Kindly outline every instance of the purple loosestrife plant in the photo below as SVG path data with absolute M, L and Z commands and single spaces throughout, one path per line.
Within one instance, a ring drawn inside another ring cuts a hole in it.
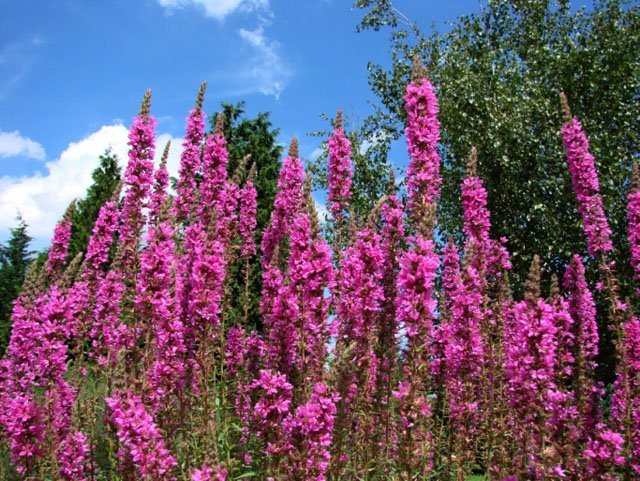
M 566 122 L 562 128 L 562 136 L 568 165 L 571 176 L 573 188 L 578 204 L 578 210 L 582 217 L 583 226 L 587 239 L 588 253 L 593 256 L 603 255 L 612 250 L 611 231 L 603 208 L 594 158 L 589 151 L 589 143 L 581 124 L 576 118 L 572 118 L 566 106 Z
M 167 161 L 171 144 L 169 140 L 166 145 L 162 155 L 160 164 L 154 173 L 154 180 L 149 202 L 149 215 L 150 225 L 157 225 L 162 212 L 163 206 L 167 197 L 167 190 L 169 182 L 169 174 L 167 170 Z
M 398 403 L 399 417 L 398 433 L 400 446 L 399 459 L 403 470 L 427 475 L 431 471 L 433 464 L 433 440 L 431 430 L 432 405 L 428 396 L 431 365 L 431 355 L 434 332 L 433 324 L 437 303 L 434 297 L 434 284 L 439 264 L 434 242 L 419 233 L 411 242 L 411 247 L 401 257 L 397 288 L 396 309 L 398 320 L 406 335 L 405 361 L 402 367 L 402 377 L 397 390 L 393 393 Z
M 203 177 L 199 187 L 199 194 L 198 217 L 206 230 L 213 222 L 218 221 L 223 209 L 226 198 L 227 168 L 228 156 L 227 143 L 222 131 L 221 118 L 220 116 L 214 133 L 208 136 L 205 141 L 202 166 L 203 171 L 202 176 Z
M 161 221 L 159 225 L 150 230 L 147 241 L 148 246 L 141 255 L 141 271 L 137 285 L 136 306 L 137 312 L 145 319 L 152 334 L 153 363 L 147 375 L 150 398 L 155 410 L 164 407 L 169 407 L 170 402 L 168 396 L 176 396 L 185 385 L 185 357 L 186 351 L 184 326 L 176 311 L 177 307 L 174 284 L 175 254 L 174 233 L 169 221 Z
M 140 113 L 134 120 L 129 133 L 129 158 L 124 176 L 124 185 L 126 189 L 122 206 L 122 224 L 120 229 L 119 238 L 120 247 L 124 255 L 122 261 L 125 271 L 133 267 L 135 253 L 139 242 L 139 237 L 145 224 L 143 210 L 147 205 L 149 195 L 153 180 L 153 162 L 155 147 L 155 134 L 154 130 L 157 123 L 149 113 L 151 94 L 148 90 L 143 100 Z
M 298 156 L 298 141 L 294 138 L 291 143 L 288 156 L 284 159 L 282 168 L 279 175 L 275 200 L 270 222 L 264 232 L 262 242 L 262 264 L 264 269 L 269 265 L 276 249 L 288 233 L 291 224 L 295 215 L 302 210 L 304 197 L 303 187 L 305 178 L 303 165 Z
M 282 428 L 284 432 L 286 447 L 285 468 L 287 475 L 287 479 L 299 481 L 326 481 L 326 475 L 331 457 L 330 450 L 336 413 L 336 404 L 339 398 L 337 394 L 331 392 L 329 387 L 324 383 L 319 383 L 314 385 L 309 401 L 299 407 L 284 420 Z
M 328 340 L 328 324 L 327 320 L 328 310 L 331 299 L 325 295 L 333 281 L 334 273 L 329 246 L 319 234 L 313 232 L 314 228 L 309 213 L 303 212 L 296 217 L 291 228 L 290 241 L 289 270 L 290 285 L 297 302 L 299 318 L 295 320 L 294 328 L 298 330 L 298 343 L 295 358 L 296 370 L 299 374 L 298 382 L 305 391 L 310 384 L 318 382 L 323 378 Z M 306 199 L 309 204 L 313 199 Z
M 440 123 L 437 117 L 439 109 L 434 87 L 428 79 L 422 67 L 416 62 L 414 69 L 412 81 L 407 85 L 404 98 L 407 115 L 405 134 L 407 141 L 410 161 L 407 173 L 407 197 L 408 201 L 407 210 L 415 222 L 421 222 L 427 213 L 425 209 L 436 202 L 439 196 L 441 183 L 440 170 L 440 157 L 438 149 Z
M 256 216 L 257 214 L 257 193 L 251 174 L 239 193 L 239 205 L 240 211 L 238 228 L 240 235 L 242 247 L 241 248 L 241 256 L 246 257 L 250 257 L 256 254 L 255 232 L 257 224 Z M 252 167 L 252 172 L 255 170 Z
M 172 481 L 176 478 L 171 474 L 177 463 L 165 445 L 163 437 L 152 417 L 148 414 L 140 397 L 129 393 L 122 393 L 105 399 L 109 412 L 109 420 L 115 429 L 117 438 L 122 446 L 118 453 L 122 468 L 135 470 L 140 479 L 146 481 Z
M 58 459 L 60 474 L 65 481 L 89 481 L 94 479 L 95 472 L 90 457 L 89 441 L 86 435 L 81 431 L 74 431 L 68 433 L 62 442 L 58 454 Z
M 53 279 L 55 279 L 61 275 L 66 263 L 66 261 L 71 234 L 72 221 L 65 215 L 65 217 L 56 225 L 48 255 L 47 264 L 46 268 L 48 276 Z
M 351 161 L 351 148 L 350 143 L 345 134 L 342 124 L 342 111 L 339 110 L 336 118 L 334 131 L 328 142 L 329 157 L 328 164 L 328 189 L 329 209 L 337 225 L 340 225 L 349 206 L 349 202 L 352 196 L 351 187 L 352 182 L 351 179 L 352 172 Z
M 617 375 L 615 383 L 611 408 L 611 424 L 617 432 L 622 434 L 624 441 L 623 454 L 625 458 L 623 479 L 628 480 L 640 475 L 640 320 L 634 316 L 623 325 L 623 336 L 621 340 L 621 349 L 623 354 L 617 367 Z
M 118 228 L 119 216 L 119 212 L 117 200 L 110 200 L 103 205 L 100 210 L 94 226 L 85 257 L 85 269 L 82 276 L 86 280 L 94 279 L 103 275 L 103 268 L 109 258 L 109 252 L 114 240 L 114 235 Z
M 192 475 L 191 481 L 226 481 L 228 473 L 228 471 L 218 466 L 214 468 L 210 468 L 204 465 L 199 469 L 195 469 Z
M 185 135 L 182 146 L 183 148 L 181 156 L 178 181 L 176 187 L 176 198 L 173 207 L 173 214 L 177 220 L 182 221 L 188 220 L 193 212 L 194 206 L 196 202 L 196 193 L 197 189 L 196 176 L 202 171 L 201 158 L 202 144 L 205 136 L 204 131 L 205 124 L 204 123 L 205 115 L 202 110 L 202 106 L 206 87 L 206 82 L 201 86 L 195 106 L 191 111 L 187 119 Z
M 599 336 L 597 322 L 595 301 L 586 281 L 585 274 L 585 269 L 580 256 L 574 255 L 566 271 L 564 278 L 564 287 L 567 292 L 568 311 L 573 320 L 573 335 L 575 339 L 575 364 L 574 371 L 575 387 L 574 391 L 576 406 L 581 419 L 576 427 L 582 430 L 582 438 L 595 429 L 595 425 L 598 420 L 597 397 L 602 391 L 595 385 L 595 373 L 598 351 Z
M 628 225 L 628 237 L 630 245 L 631 263 L 635 273 L 634 278 L 640 281 L 640 184 L 638 170 L 638 166 L 634 164 L 634 171 L 631 191 L 628 195 L 627 215 Z

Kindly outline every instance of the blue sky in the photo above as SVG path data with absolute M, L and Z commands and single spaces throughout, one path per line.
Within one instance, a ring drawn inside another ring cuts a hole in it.
M 166 140 L 174 139 L 170 166 L 176 169 L 185 117 L 193 104 L 200 82 L 208 81 L 205 112 L 215 111 L 221 102 L 245 101 L 249 114 L 270 110 L 274 125 L 280 129 L 283 144 L 295 136 L 299 137 L 302 157 L 312 156 L 321 142 L 307 133 L 328 127 L 319 114 L 334 114 L 339 106 L 356 122 L 372 111 L 368 102 L 374 100 L 367 84 L 366 62 L 388 63 L 388 32 L 354 32 L 363 12 L 352 9 L 350 0 L 0 0 L 0 241 L 6 239 L 19 208 L 39 246 L 43 246 L 68 203 L 87 189 L 99 155 L 109 145 L 124 161 L 128 126 L 147 87 L 153 91 L 152 112 L 159 121 L 158 151 Z M 479 10 L 482 0 L 396 0 L 396 7 L 427 30 L 433 23 L 442 29 L 446 20 Z

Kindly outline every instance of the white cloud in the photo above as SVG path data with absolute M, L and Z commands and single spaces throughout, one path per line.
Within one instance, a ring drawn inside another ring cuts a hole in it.
M 265 35 L 263 25 L 261 25 L 253 30 L 248 30 L 243 28 L 238 31 L 241 38 L 249 45 L 253 52 L 247 63 L 247 69 L 244 73 L 248 82 L 258 91 L 265 95 L 272 95 L 278 98 L 285 87 L 292 73 L 288 66 L 283 61 L 279 53 L 280 45 L 277 41 L 268 39 Z
M 246 12 L 250 12 L 269 9 L 269 0 L 157 0 L 159 4 L 165 8 L 169 12 L 178 9 L 194 6 L 203 9 L 206 16 L 221 20 L 236 11 Z
M 12 157 L 21 155 L 38 160 L 45 160 L 45 152 L 43 147 L 38 143 L 28 138 L 21 135 L 19 131 L 8 132 L 0 131 L 0 157 Z
M 31 177 L 15 177 L 5 176 L 0 179 L 0 233 L 5 234 L 9 228 L 15 226 L 15 216 L 19 211 L 29 226 L 29 234 L 35 238 L 38 243 L 47 242 L 53 232 L 53 228 L 71 201 L 84 195 L 92 180 L 91 175 L 98 165 L 98 158 L 109 147 L 117 156 L 121 165 L 126 164 L 128 149 L 128 130 L 122 123 L 102 127 L 81 140 L 70 144 L 60 155 L 58 159 L 46 163 L 46 174 L 37 174 Z M 167 141 L 172 139 L 172 147 L 168 162 L 168 168 L 171 175 L 177 175 L 182 140 L 163 133 L 156 138 L 156 162 L 160 156 Z

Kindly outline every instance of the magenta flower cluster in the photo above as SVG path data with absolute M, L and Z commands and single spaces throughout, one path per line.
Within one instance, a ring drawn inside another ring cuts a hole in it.
M 439 109 L 434 87 L 427 78 L 416 78 L 408 85 L 404 96 L 407 115 L 405 132 L 410 160 L 407 176 L 407 184 L 408 212 L 421 211 L 421 206 L 430 205 L 438 200 L 441 182 L 440 173 L 440 156 L 438 150 L 438 144 L 440 136 L 439 129 L 440 125 L 437 117 Z
M 329 209 L 336 220 L 342 217 L 349 204 L 352 195 L 351 190 L 352 177 L 351 158 L 351 149 L 349 140 L 346 137 L 343 129 L 338 126 L 334 131 L 328 142 L 329 157 L 328 164 L 328 191 Z
M 577 119 L 573 119 L 562 127 L 562 136 L 573 187 L 578 205 L 578 210 L 581 214 L 585 232 L 589 254 L 595 256 L 606 253 L 613 248 L 611 240 L 611 230 L 605 215 L 599 190 L 598 178 L 593 157 L 589 151 L 589 143 L 581 124 Z
M 348 221 L 321 226 L 295 140 L 277 178 L 279 191 L 259 249 L 256 244 L 258 194 L 252 172 L 228 174 L 228 145 L 221 128 L 205 136 L 201 97 L 188 119 L 175 197 L 169 191 L 166 155 L 156 169 L 154 123 L 147 97 L 130 133 L 129 161 L 121 207 L 118 190 L 100 210 L 83 264 L 71 264 L 67 256 L 72 226 L 67 218 L 56 227 L 48 263 L 30 276 L 14 305 L 10 343 L 0 364 L 0 433 L 13 467 L 23 479 L 97 479 L 222 481 L 227 479 L 312 480 L 367 479 L 386 475 L 400 479 L 465 478 L 479 468 L 492 479 L 628 480 L 640 475 L 640 321 L 633 314 L 633 300 L 620 299 L 613 265 L 606 258 L 613 244 L 598 189 L 597 172 L 578 120 L 562 128 L 570 171 L 591 257 L 599 257 L 601 290 L 610 312 L 599 313 L 587 270 L 594 259 L 576 254 L 567 259 L 561 282 L 555 277 L 543 294 L 547 271 L 534 260 L 523 299 L 515 298 L 508 282 L 509 254 L 506 239 L 493 239 L 486 189 L 473 168 L 461 182 L 462 241 L 449 240 L 441 251 L 435 212 L 440 186 L 438 106 L 433 84 L 418 75 L 406 88 L 407 125 L 410 164 L 406 177 L 406 205 L 392 181 L 388 192 L 365 219 L 349 214 Z M 345 220 L 352 197 L 350 146 L 340 127 L 329 140 L 329 207 L 334 221 Z M 605 409 L 606 390 L 598 381 L 599 317 L 608 315 L 616 338 L 616 374 L 609 409 Z M 640 265 L 640 201 L 635 190 L 629 195 L 629 239 L 634 270 Z M 238 309 L 237 302 L 260 302 L 260 330 L 248 324 L 249 303 Z M 244 287 L 244 298 L 254 294 L 248 286 L 256 271 L 262 276 L 260 299 L 233 298 Z M 326 242 L 322 229 L 338 228 Z
M 123 393 L 104 399 L 110 411 L 110 420 L 123 447 L 118 453 L 124 465 L 132 465 L 142 480 L 148 481 L 175 480 L 171 473 L 177 463 L 166 447 L 162 434 L 146 410 L 141 398 L 130 393 Z

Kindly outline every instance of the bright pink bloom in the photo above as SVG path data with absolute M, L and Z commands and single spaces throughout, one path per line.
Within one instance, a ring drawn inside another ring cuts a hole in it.
M 617 377 L 615 382 L 611 410 L 611 425 L 620 433 L 629 433 L 631 437 L 624 439 L 625 445 L 629 450 L 629 457 L 625 461 L 636 475 L 640 475 L 640 320 L 634 316 L 623 325 L 622 354 L 617 367 Z
M 71 234 L 72 223 L 70 219 L 63 219 L 57 224 L 55 228 L 51 246 L 48 254 L 47 267 L 47 273 L 51 278 L 61 274 L 66 264 L 66 261 Z
M 604 424 L 599 424 L 595 428 L 583 454 L 588 461 L 586 472 L 590 479 L 596 479 L 604 481 L 616 481 L 620 479 L 613 474 L 615 470 L 625 464 L 624 447 L 624 437 L 620 434 L 607 428 Z
M 346 137 L 343 128 L 336 128 L 333 133 L 328 142 L 329 155 L 328 168 L 328 181 L 329 209 L 336 220 L 342 217 L 344 211 L 348 209 L 349 201 L 352 197 L 351 188 L 351 177 L 352 173 L 351 164 L 351 150 L 349 141 Z
M 122 209 L 122 223 L 119 241 L 122 245 L 132 246 L 138 242 L 138 237 L 144 225 L 145 221 L 142 209 L 146 206 L 153 179 L 153 163 L 155 144 L 155 134 L 154 129 L 157 123 L 153 117 L 147 114 L 135 118 L 129 132 L 129 159 L 124 176 L 124 184 L 127 189 L 124 197 Z
M 262 264 L 264 269 L 270 263 L 275 249 L 287 234 L 294 218 L 303 208 L 303 188 L 305 175 L 302 163 L 294 151 L 293 156 L 288 156 L 284 161 L 279 176 L 276 195 L 270 223 L 264 232 L 262 242 Z
M 204 333 L 211 326 L 218 326 L 220 322 L 220 316 L 224 291 L 224 283 L 226 275 L 227 262 L 224 250 L 224 245 L 218 241 L 209 239 L 201 224 L 197 222 L 187 229 L 187 240 L 184 244 L 189 246 L 188 254 L 193 260 L 192 268 L 188 282 L 190 290 L 188 298 L 187 311 L 188 320 L 187 325 L 198 333 Z
M 310 400 L 305 404 L 300 406 L 284 420 L 282 428 L 285 436 L 287 454 L 285 458 L 286 466 L 286 472 L 294 479 L 302 479 L 312 481 L 325 481 L 327 471 L 331 457 L 330 450 L 337 402 L 340 398 L 336 393 L 332 393 L 325 383 L 319 383 L 314 385 Z
M 67 481 L 89 481 L 94 479 L 93 465 L 90 459 L 90 452 L 87 438 L 82 431 L 73 431 L 68 434 L 61 443 L 58 454 L 58 460 L 60 472 L 63 479 Z
M 206 138 L 202 166 L 203 171 L 202 174 L 203 178 L 199 187 L 200 194 L 198 211 L 199 217 L 205 228 L 205 230 L 213 219 L 218 219 L 220 215 L 228 193 L 226 192 L 228 152 L 226 145 L 226 140 L 222 134 L 216 132 Z
M 296 321 L 301 319 L 298 300 L 291 284 L 285 277 L 277 263 L 278 259 L 273 258 L 271 263 L 263 269 L 263 284 L 261 306 L 261 311 L 263 316 L 267 355 L 266 365 L 285 374 L 291 374 L 295 366 L 298 348 L 301 338 L 301 334 Z
M 120 353 L 131 348 L 134 340 L 134 334 L 127 325 L 121 319 L 121 303 L 125 290 L 123 275 L 119 270 L 111 270 L 98 284 L 94 314 L 94 324 L 91 332 L 94 350 L 97 355 L 99 364 L 115 364 Z
M 46 426 L 44 420 L 44 413 L 30 394 L 26 394 L 8 393 L 2 392 L 0 396 L 0 422 L 4 429 L 4 435 L 9 446 L 12 461 L 16 464 L 17 471 L 21 474 L 28 474 L 37 458 L 41 457 L 44 453 L 43 449 Z
M 383 256 L 383 294 L 382 311 L 378 318 L 377 330 L 378 334 L 379 369 L 378 384 L 380 403 L 388 402 L 389 391 L 393 372 L 397 363 L 398 343 L 397 335 L 398 330 L 395 301 L 397 290 L 397 280 L 399 268 L 400 245 L 405 236 L 403 207 L 401 202 L 395 194 L 390 194 L 386 202 L 382 205 L 381 212 L 382 223 L 381 238 L 381 248 Z M 390 416 L 390 410 L 381 410 Z
M 175 217 L 179 220 L 187 219 L 191 215 L 195 202 L 195 196 L 197 188 L 196 181 L 196 175 L 201 172 L 201 157 L 202 143 L 204 139 L 204 120 L 205 116 L 200 107 L 196 106 L 190 113 L 187 119 L 186 129 L 181 157 L 175 200 L 173 207 Z
M 147 375 L 150 391 L 150 397 L 157 409 L 170 403 L 168 396 L 177 394 L 185 385 L 185 373 L 184 358 L 186 351 L 184 326 L 176 310 L 177 309 L 173 277 L 176 265 L 175 258 L 175 245 L 173 239 L 174 232 L 169 222 L 165 221 L 150 230 L 147 242 L 148 246 L 141 254 L 141 270 L 136 287 L 136 310 L 153 334 L 154 363 Z
M 166 167 L 166 157 L 163 156 L 162 161 L 154 173 L 154 180 L 149 202 L 149 215 L 150 223 L 157 224 L 167 197 L 167 191 L 169 183 L 169 174 Z M 164 152 L 168 155 L 168 151 Z
M 282 454 L 285 450 L 284 437 L 282 430 L 282 423 L 289 413 L 292 397 L 292 386 L 287 380 L 286 375 L 266 370 L 261 370 L 259 376 L 250 386 L 255 393 L 258 399 L 254 406 L 253 413 L 253 431 L 263 442 L 265 454 L 270 455 Z
M 92 234 L 86 251 L 85 262 L 87 269 L 84 278 L 96 276 L 103 268 L 105 263 L 108 261 L 110 249 L 114 239 L 114 234 L 118 228 L 119 216 L 118 203 L 112 200 L 105 203 L 101 208 L 93 228 Z
M 414 337 L 419 336 L 420 342 L 427 342 L 433 334 L 433 323 L 437 302 L 434 298 L 434 284 L 439 264 L 439 260 L 435 250 L 435 245 L 433 241 L 422 236 L 418 235 L 409 251 L 405 252 L 400 259 L 400 271 L 398 281 L 398 296 L 396 302 L 396 306 L 399 322 L 404 326 L 410 345 Z
M 255 255 L 256 251 L 255 236 L 257 208 L 257 192 L 253 182 L 250 178 L 239 192 L 239 206 L 240 210 L 239 221 L 239 225 L 238 229 L 240 234 L 242 246 L 241 249 L 241 255 L 245 257 Z
M 110 411 L 109 419 L 116 430 L 116 434 L 122 446 L 117 454 L 124 466 L 130 463 L 134 466 L 142 480 L 147 481 L 176 480 L 170 473 L 177 464 L 167 447 L 161 433 L 153 419 L 147 412 L 140 398 L 130 393 L 117 394 L 110 398 L 106 398 L 105 401 Z
M 634 187 L 628 195 L 627 217 L 628 223 L 628 235 L 630 246 L 631 264 L 635 272 L 634 278 L 639 281 L 640 277 L 640 188 Z
M 487 206 L 487 193 L 480 178 L 475 176 L 471 176 L 464 179 L 461 186 L 462 197 L 463 217 L 464 222 L 463 229 L 468 238 L 473 238 L 475 243 L 482 246 L 489 245 L 490 215 Z
M 407 85 L 404 98 L 407 117 L 405 133 L 407 140 L 410 162 L 407 173 L 407 183 L 408 211 L 414 214 L 423 212 L 423 206 L 431 204 L 438 199 L 441 184 L 440 171 L 440 156 L 438 152 L 439 132 L 440 124 L 437 118 L 439 108 L 433 85 L 425 78 L 417 78 Z
M 379 235 L 371 228 L 365 228 L 357 234 L 356 241 L 345 251 L 342 257 L 338 291 L 340 295 L 337 301 L 335 323 L 337 327 L 339 349 L 345 349 L 349 346 L 354 346 L 350 351 L 350 358 L 345 360 L 351 368 L 343 375 L 347 376 L 342 382 L 349 387 L 349 393 L 342 393 L 344 405 L 348 406 L 357 392 L 371 392 L 375 386 L 378 368 L 378 360 L 375 352 L 376 330 L 382 310 L 384 298 L 383 275 L 384 259 Z
M 192 481 L 226 481 L 228 473 L 227 469 L 223 469 L 219 466 L 214 468 L 210 468 L 205 465 L 202 465 L 201 469 L 195 469 L 192 475 Z
M 290 287 L 298 305 L 299 318 L 295 319 L 291 327 L 298 332 L 298 344 L 293 346 L 296 350 L 295 358 L 296 368 L 302 375 L 302 382 L 306 384 L 319 381 L 323 375 L 326 358 L 326 347 L 329 341 L 327 318 L 331 298 L 325 295 L 333 281 L 334 274 L 329 245 L 318 235 L 313 235 L 310 216 L 305 212 L 296 217 L 291 228 L 290 239 L 289 267 L 288 271 Z
M 402 462 L 415 471 L 430 470 L 432 465 L 432 434 L 429 427 L 431 423 L 431 403 L 428 397 L 430 387 L 429 378 L 434 331 L 433 322 L 437 305 L 434 295 L 434 284 L 439 264 L 434 241 L 419 234 L 412 241 L 411 247 L 400 257 L 400 270 L 397 283 L 396 313 L 401 327 L 403 327 L 407 337 L 407 343 L 404 355 L 403 375 L 399 390 L 394 394 L 398 400 L 400 423 L 398 427 L 401 449 L 400 457 Z M 415 443 L 421 443 L 424 451 L 415 451 Z
M 605 215 L 599 190 L 599 184 L 594 159 L 589 150 L 589 143 L 580 122 L 574 118 L 562 127 L 562 133 L 564 146 L 574 191 L 578 204 L 578 209 L 582 217 L 583 225 L 586 237 L 589 254 L 595 256 L 606 253 L 613 248 L 611 240 L 611 230 Z
M 564 278 L 564 287 L 568 294 L 569 312 L 574 320 L 577 356 L 582 364 L 582 368 L 588 373 L 592 373 L 596 366 L 599 339 L 594 298 L 587 284 L 585 276 L 585 269 L 580 256 L 575 255 L 567 268 Z

